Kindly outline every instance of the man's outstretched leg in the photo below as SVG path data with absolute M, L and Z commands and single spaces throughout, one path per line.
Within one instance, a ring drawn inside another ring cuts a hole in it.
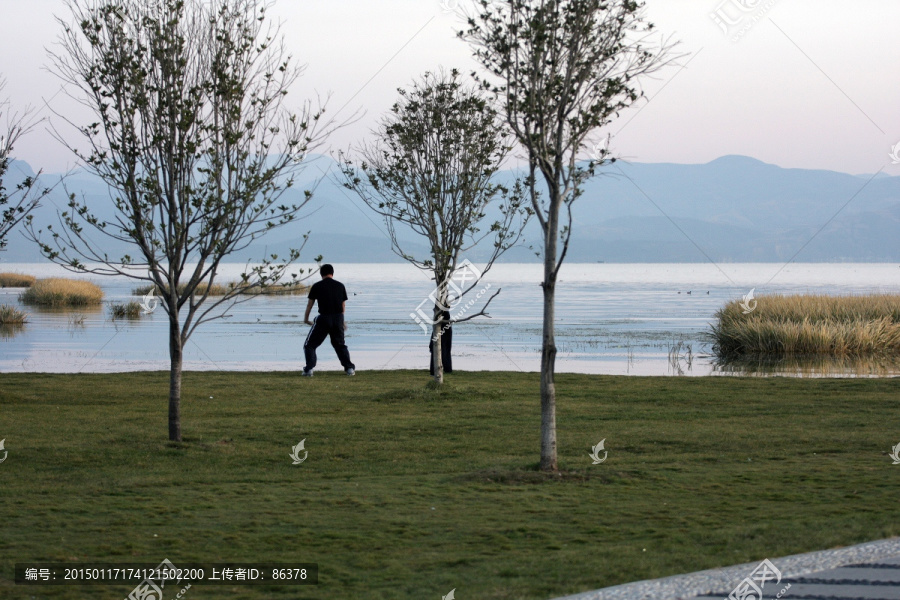
M 338 315 L 330 319 L 332 322 L 329 332 L 329 336 L 333 347 L 341 364 L 344 368 L 346 374 L 351 376 L 355 374 L 355 365 L 351 362 L 349 351 L 345 343 L 344 328 L 344 320 L 343 315 Z
M 328 328 L 322 321 L 321 315 L 315 318 L 309 332 L 304 345 L 304 351 L 306 364 L 301 375 L 306 376 L 312 376 L 312 373 L 317 363 L 316 349 L 320 346 L 328 334 Z

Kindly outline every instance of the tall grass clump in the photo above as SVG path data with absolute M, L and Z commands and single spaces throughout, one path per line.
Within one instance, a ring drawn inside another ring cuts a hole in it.
M 12 306 L 6 305 L 0 305 L 0 325 L 21 325 L 27 322 L 27 314 Z
M 740 301 L 732 301 L 716 313 L 716 320 L 709 333 L 719 358 L 729 358 L 802 355 L 854 356 L 870 356 L 900 353 L 900 294 L 875 294 L 856 296 L 836 296 L 809 294 L 793 295 L 776 295 L 758 297 L 756 309 L 746 315 Z
M 31 286 L 35 283 L 36 278 L 30 275 L 15 273 L 0 273 L 0 288 L 26 288 Z
M 142 309 L 141 304 L 137 302 L 131 301 L 132 302 L 123 303 L 115 302 L 110 305 L 110 314 L 113 319 L 136 319 L 140 318 Z
M 100 287 L 87 281 L 58 278 L 38 279 L 28 290 L 21 295 L 22 302 L 32 305 L 55 308 L 62 307 L 76 307 L 98 305 L 102 302 L 103 293 Z

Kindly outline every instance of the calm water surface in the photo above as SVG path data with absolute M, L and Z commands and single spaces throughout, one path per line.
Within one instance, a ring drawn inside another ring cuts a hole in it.
M 716 365 L 705 335 L 716 309 L 756 288 L 756 294 L 810 292 L 837 294 L 900 292 L 900 268 L 894 264 L 758 264 L 564 264 L 557 293 L 557 372 L 645 375 L 707 375 L 724 374 L 797 375 L 898 375 L 898 365 L 861 362 L 724 366 Z M 27 273 L 40 277 L 63 276 L 90 279 L 102 287 L 106 295 L 103 307 L 91 310 L 51 311 L 22 306 L 17 298 L 22 290 L 0 289 L 0 303 L 21 306 L 31 315 L 25 328 L 0 330 L 0 369 L 4 372 L 113 372 L 168 369 L 167 320 L 161 310 L 135 321 L 110 320 L 108 303 L 139 300 L 131 294 L 135 283 L 123 278 L 72 275 L 50 264 L 6 264 L 0 270 Z M 404 264 L 339 264 L 335 276 L 349 289 L 347 342 L 359 370 L 428 368 L 428 337 L 410 316 L 431 291 L 433 283 L 417 269 Z M 307 299 L 298 297 L 258 297 L 230 309 L 227 317 L 201 326 L 187 344 L 184 368 L 191 370 L 290 370 L 302 367 L 302 344 L 309 328 L 301 322 Z M 454 327 L 454 367 L 459 370 L 539 370 L 542 304 L 540 264 L 510 264 L 494 266 L 483 281 L 503 290 L 489 307 L 490 319 L 481 318 Z M 327 341 L 319 350 L 319 369 L 341 369 Z M 244 265 L 226 265 L 221 280 L 236 280 Z

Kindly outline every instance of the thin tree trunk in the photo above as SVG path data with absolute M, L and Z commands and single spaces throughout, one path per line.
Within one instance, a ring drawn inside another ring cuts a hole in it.
M 170 381 L 169 404 L 169 441 L 182 442 L 180 416 L 180 407 L 182 380 L 183 348 L 178 321 L 172 319 L 170 323 Z
M 432 353 L 432 363 L 434 375 L 433 375 L 435 383 L 439 385 L 443 384 L 442 340 L 443 316 L 443 312 L 436 307 L 435 312 L 431 345 Z
M 541 395 L 541 456 L 540 467 L 542 471 L 556 472 L 558 468 L 557 457 L 555 376 L 555 361 L 557 350 L 555 343 L 555 297 L 559 203 L 559 198 L 551 198 L 545 238 L 543 293 L 544 300 L 541 369 L 540 387 Z
M 556 414 L 555 373 L 555 361 L 556 355 L 554 318 L 555 306 L 555 280 L 548 283 L 545 278 L 544 289 L 544 317 L 542 343 L 541 370 L 541 470 L 554 472 L 558 470 L 557 457 Z

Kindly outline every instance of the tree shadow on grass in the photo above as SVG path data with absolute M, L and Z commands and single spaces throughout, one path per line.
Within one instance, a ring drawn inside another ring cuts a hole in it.
M 559 482 L 566 483 L 577 483 L 598 482 L 602 484 L 611 484 L 626 479 L 633 479 L 631 475 L 617 471 L 604 471 L 585 469 L 562 469 L 554 473 L 541 471 L 537 462 L 518 468 L 500 468 L 484 469 L 458 476 L 456 481 L 504 485 L 534 485 Z
M 460 385 L 446 381 L 440 386 L 431 381 L 421 387 L 407 388 L 389 390 L 372 398 L 374 402 L 438 401 L 469 402 L 474 401 L 493 400 L 497 399 L 498 393 L 488 391 L 469 385 Z

